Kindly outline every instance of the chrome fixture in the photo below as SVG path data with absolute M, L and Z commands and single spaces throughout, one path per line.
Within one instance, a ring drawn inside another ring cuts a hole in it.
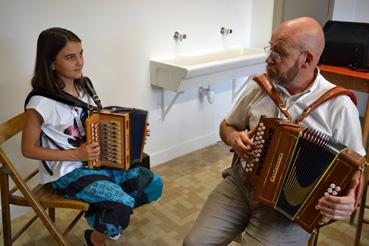
M 214 89 L 211 88 L 211 85 L 208 85 L 208 88 L 200 87 L 199 90 L 200 94 L 207 97 L 207 99 L 209 103 L 209 104 L 213 104 L 214 102 L 215 97 L 215 93 Z
M 177 41 L 182 41 L 182 40 L 187 38 L 187 35 L 185 34 L 180 34 L 180 33 L 176 31 L 174 34 L 173 38 Z
M 232 33 L 232 29 L 223 27 L 221 27 L 220 33 L 225 36 L 226 36 Z

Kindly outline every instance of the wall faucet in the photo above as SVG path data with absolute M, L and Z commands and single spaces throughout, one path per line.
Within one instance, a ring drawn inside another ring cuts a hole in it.
M 173 38 L 177 41 L 182 41 L 182 40 L 187 38 L 187 35 L 185 34 L 180 34 L 180 33 L 176 31 L 174 34 Z
M 221 27 L 220 33 L 225 36 L 226 36 L 232 33 L 232 29 L 223 27 Z
M 214 102 L 215 97 L 215 93 L 214 88 L 213 90 L 210 84 L 209 84 L 207 88 L 205 88 L 201 86 L 199 89 L 200 94 L 207 97 L 207 99 L 209 103 L 209 104 L 213 104 Z

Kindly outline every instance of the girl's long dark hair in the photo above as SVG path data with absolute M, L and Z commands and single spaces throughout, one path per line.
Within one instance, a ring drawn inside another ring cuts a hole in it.
M 62 79 L 60 79 L 55 70 L 52 70 L 51 67 L 52 62 L 55 61 L 57 55 L 62 48 L 66 45 L 67 41 L 81 42 L 81 39 L 77 35 L 70 31 L 62 28 L 54 27 L 41 32 L 38 38 L 37 45 L 36 61 L 35 64 L 34 75 L 31 82 L 33 89 L 50 91 L 51 92 L 62 92 L 65 85 Z M 82 77 L 74 81 L 77 88 L 86 91 L 84 82 Z

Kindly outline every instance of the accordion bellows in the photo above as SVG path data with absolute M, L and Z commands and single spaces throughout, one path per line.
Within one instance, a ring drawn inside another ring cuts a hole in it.
M 310 232 L 317 227 L 324 225 L 326 221 L 315 208 L 320 198 L 326 194 L 339 195 L 347 188 L 355 172 L 364 168 L 365 158 L 323 133 L 312 129 L 278 119 L 261 117 L 254 139 L 255 147 L 253 151 L 255 157 L 248 160 L 237 160 L 243 167 L 244 173 L 255 187 L 255 199 L 279 211 L 291 220 L 297 223 L 305 229 Z
M 130 168 L 133 162 L 137 161 L 141 161 L 143 153 L 143 149 L 145 142 L 147 111 L 133 108 L 114 107 L 110 107 L 98 112 L 94 112 L 90 114 L 86 121 L 86 131 L 87 143 L 98 142 L 100 145 L 101 154 L 99 159 L 87 162 L 90 168 L 102 166 L 126 170 Z

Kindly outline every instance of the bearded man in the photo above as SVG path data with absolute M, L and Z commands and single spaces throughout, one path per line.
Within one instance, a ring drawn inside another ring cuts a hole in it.
M 244 174 L 240 164 L 227 169 L 223 173 L 224 179 L 210 194 L 193 227 L 183 242 L 184 246 L 227 245 L 238 235 L 242 233 L 242 245 L 254 246 L 259 245 L 306 245 L 309 238 L 309 233 L 277 211 L 254 200 L 253 196 L 254 188 Z M 268 79 L 273 83 L 293 120 L 300 116 L 305 108 L 315 101 L 327 91 L 335 86 L 322 77 L 317 65 L 324 48 L 324 33 L 318 22 L 308 17 L 301 17 L 283 23 L 273 31 L 269 46 L 265 48 L 268 56 L 266 60 L 266 71 Z M 248 84 L 239 100 L 220 125 L 220 136 L 224 143 L 232 147 L 239 157 L 247 159 L 254 144 L 252 140 L 253 131 L 245 131 L 245 129 L 253 129 L 258 123 L 261 115 L 285 119 L 286 117 L 270 98 L 255 81 L 251 80 Z M 325 133 L 349 147 L 360 154 L 365 156 L 365 150 L 361 143 L 361 130 L 357 108 L 348 96 L 342 95 L 329 100 L 310 113 L 308 117 L 302 120 L 301 124 Z M 355 210 L 356 192 L 360 182 L 358 178 L 354 178 L 351 183 L 346 193 L 341 196 L 327 196 L 320 199 L 316 207 L 326 219 L 344 220 Z

